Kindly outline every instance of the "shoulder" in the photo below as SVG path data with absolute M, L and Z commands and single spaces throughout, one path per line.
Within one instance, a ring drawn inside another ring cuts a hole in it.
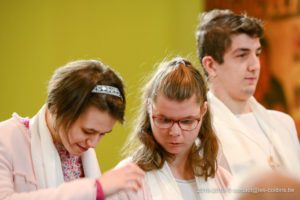
M 115 168 L 119 168 L 125 166 L 127 164 L 132 162 L 132 157 L 128 157 L 124 159 L 119 162 L 115 167 Z
M 29 119 L 28 118 L 24 118 L 20 117 L 17 113 L 13 113 L 12 117 L 10 119 L 0 122 L 0 130 L 7 130 L 5 129 L 9 130 L 13 128 L 16 128 L 20 129 L 20 128 L 25 130 L 29 128 L 28 127 Z
M 2 165 L 1 170 L 3 170 L 3 164 L 11 170 L 16 170 L 17 166 L 22 168 L 25 169 L 23 161 L 28 159 L 28 152 L 30 152 L 30 140 L 29 131 L 21 121 L 15 116 L 5 121 L 1 122 L 0 123 L 0 165 Z M 22 163 L 22 164 L 23 165 L 16 164 L 17 163 Z
M 0 141 L 1 145 L 14 147 L 18 147 L 18 145 L 27 141 L 30 141 L 30 135 L 29 130 L 26 126 L 22 120 L 24 118 L 19 117 L 17 114 L 13 114 L 13 117 L 5 121 L 1 122 L 0 123 Z
M 283 112 L 274 110 L 268 110 L 269 113 L 273 116 L 279 119 L 289 120 L 293 120 L 291 116 Z
M 287 126 L 294 126 L 294 122 L 293 118 L 289 115 L 285 113 L 278 111 L 272 110 L 268 110 L 268 113 L 270 113 L 274 120 L 275 120 L 281 123 L 281 124 L 285 124 Z
M 272 120 L 276 128 L 281 128 L 282 131 L 278 131 L 278 135 L 281 135 L 282 139 L 292 139 L 297 147 L 299 155 L 300 155 L 299 142 L 298 142 L 299 140 L 297 135 L 297 131 L 295 123 L 292 117 L 289 115 L 282 112 L 272 110 L 268 110 L 268 111 L 272 116 Z M 290 137 L 287 137 L 286 133 L 289 133 Z M 282 130 L 287 130 L 285 131 Z

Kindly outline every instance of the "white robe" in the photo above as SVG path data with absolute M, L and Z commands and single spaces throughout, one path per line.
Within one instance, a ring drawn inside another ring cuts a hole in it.
M 106 199 L 108 200 L 183 200 L 183 196 L 169 167 L 166 161 L 162 168 L 158 170 L 154 170 L 147 172 L 145 177 L 142 182 L 142 186 L 140 190 L 136 193 L 131 191 L 121 192 Z M 216 200 L 221 199 L 225 199 L 227 189 L 231 176 L 227 171 L 220 167 L 219 167 L 216 173 L 215 178 L 208 178 L 207 182 L 203 177 L 195 177 L 197 185 L 197 194 L 198 199 L 212 199 Z M 116 166 L 119 167 L 131 160 L 128 157 Z
M 265 168 L 270 167 L 268 160 L 270 155 L 265 153 L 266 151 L 256 142 L 256 138 L 251 134 L 252 130 L 248 129 L 221 101 L 210 92 L 208 92 L 208 97 L 209 107 L 212 114 L 213 122 L 213 126 L 221 144 L 221 149 L 230 170 L 233 176 L 244 171 L 250 170 L 253 167 L 261 166 Z M 280 168 L 291 172 L 300 177 L 300 148 L 294 122 L 290 116 L 280 112 L 267 110 L 262 106 L 252 97 L 249 100 L 250 107 L 254 115 L 263 131 L 272 144 L 276 153 L 276 157 L 280 159 L 275 161 L 280 163 Z
M 166 161 L 164 165 L 161 170 L 154 170 L 146 173 L 146 180 L 149 186 L 151 193 L 152 200 L 183 200 L 183 196 L 169 167 Z M 225 198 L 226 188 L 225 183 L 224 185 L 223 179 L 217 171 L 215 178 L 208 178 L 207 182 L 203 177 L 199 177 L 195 176 L 196 181 L 197 185 L 197 191 L 198 199 L 212 199 L 216 200 Z

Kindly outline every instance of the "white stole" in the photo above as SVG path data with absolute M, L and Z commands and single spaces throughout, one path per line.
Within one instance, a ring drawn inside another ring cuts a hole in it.
M 152 200 L 183 200 L 183 197 L 174 177 L 166 161 L 161 169 L 151 171 L 146 173 L 146 180 L 148 185 L 150 189 Z M 197 192 L 199 199 L 224 199 L 223 195 L 218 191 L 223 191 L 227 188 L 221 188 L 219 184 L 217 179 L 219 178 L 216 173 L 216 178 L 208 178 L 207 182 L 203 177 L 195 177 L 197 185 Z
M 49 130 L 46 123 L 45 116 L 46 108 L 45 104 L 40 110 L 30 121 L 29 129 L 31 134 L 31 150 L 33 165 L 34 170 L 36 178 L 38 182 L 38 189 L 49 188 L 56 187 L 65 182 L 64 180 L 60 158 L 56 148 L 54 144 Z M 90 149 L 83 153 L 81 157 L 84 171 L 85 177 L 95 178 L 99 178 L 101 174 L 97 159 L 95 153 L 94 149 Z
M 221 147 L 231 169 L 230 169 L 233 175 L 238 174 L 237 166 L 243 167 L 242 162 L 254 166 L 260 165 L 264 167 L 270 167 L 268 164 L 268 160 L 270 155 L 266 155 L 262 150 L 258 143 L 255 142 L 256 140 L 250 130 L 245 126 L 242 123 L 221 101 L 210 92 L 208 92 L 208 98 L 210 111 L 212 111 L 213 125 L 217 135 L 221 143 Z M 268 111 L 256 101 L 252 96 L 249 100 L 250 107 L 255 117 L 265 133 L 269 140 L 273 143 L 274 149 L 281 161 L 281 168 L 300 175 L 300 164 L 298 152 L 299 146 L 296 146 L 290 133 L 284 128 L 280 122 L 276 121 Z M 265 162 L 255 162 L 262 159 Z

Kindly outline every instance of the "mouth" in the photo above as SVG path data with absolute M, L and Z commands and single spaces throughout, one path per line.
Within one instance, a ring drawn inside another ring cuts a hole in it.
M 245 79 L 250 81 L 254 81 L 258 79 L 255 77 L 246 77 Z
M 176 146 L 180 145 L 182 143 L 174 142 L 170 142 L 171 145 Z
M 89 149 L 87 148 L 86 148 L 78 144 L 77 143 L 78 148 L 83 152 L 87 151 Z
M 246 77 L 245 80 L 247 83 L 253 85 L 251 84 L 256 84 L 257 80 L 257 78 L 255 77 Z

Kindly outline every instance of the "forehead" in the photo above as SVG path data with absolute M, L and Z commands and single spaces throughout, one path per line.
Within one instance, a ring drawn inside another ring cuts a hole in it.
M 89 106 L 79 117 L 75 123 L 76 124 L 83 128 L 93 129 L 99 131 L 99 132 L 103 132 L 110 131 L 113 127 L 115 123 L 117 120 L 111 116 L 108 112 L 105 112 L 100 110 L 94 106 Z
M 195 115 L 199 115 L 200 111 L 200 106 L 201 106 L 199 102 L 197 102 L 196 95 L 194 95 L 190 98 L 179 102 L 179 101 L 169 99 L 163 94 L 161 93 L 157 95 L 156 101 L 154 104 L 156 114 L 165 115 L 163 116 L 174 118 L 180 118 Z
M 236 34 L 231 36 L 231 45 L 226 52 L 227 53 L 233 52 L 239 50 L 249 50 L 249 51 L 253 50 L 255 51 L 261 47 L 260 41 L 258 37 L 251 37 L 246 34 Z

